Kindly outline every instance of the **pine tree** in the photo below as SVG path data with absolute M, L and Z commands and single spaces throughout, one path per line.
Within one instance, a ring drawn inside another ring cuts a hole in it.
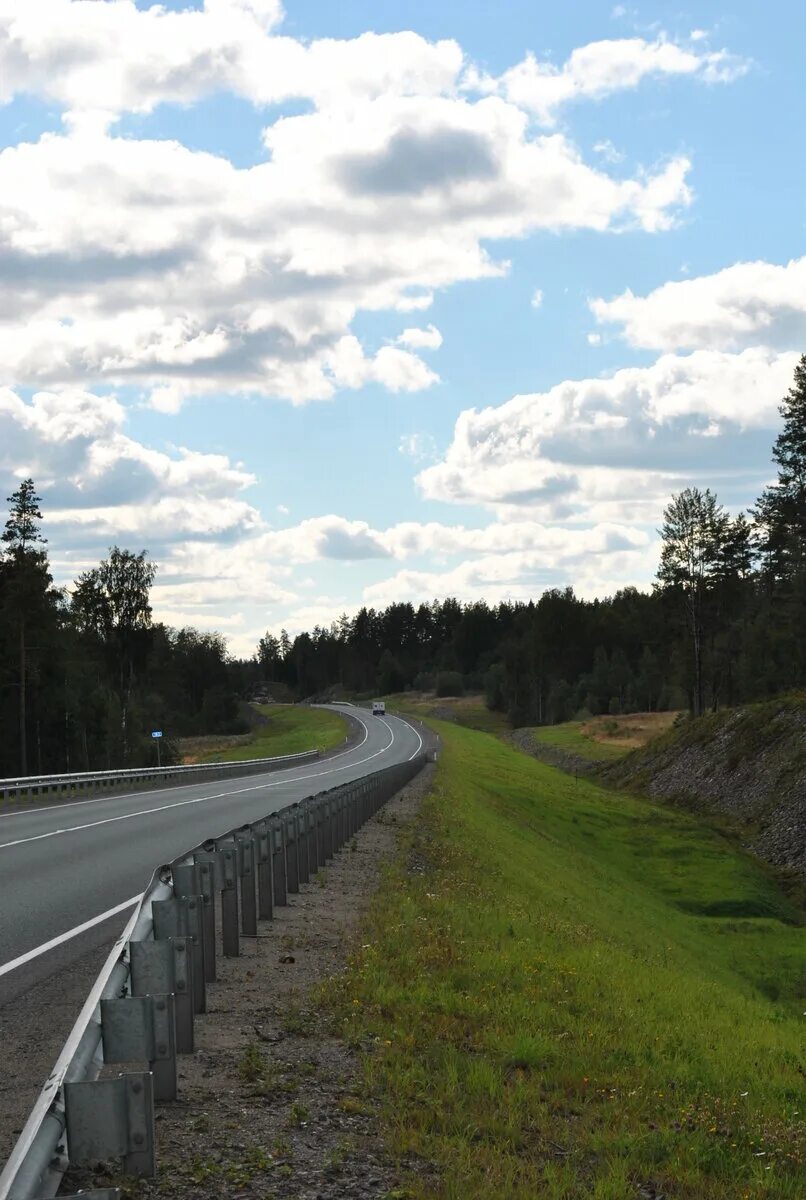
M 718 584 L 724 544 L 730 531 L 730 519 L 710 489 L 689 488 L 675 496 L 664 511 L 664 524 L 660 531 L 663 541 L 658 577 L 662 585 L 680 595 L 691 639 L 694 674 L 693 705 L 694 714 L 698 716 L 703 713 L 703 655 L 707 598 Z
M 11 508 L 1 539 L 5 545 L 6 567 L 3 590 L 5 615 L 16 627 L 18 651 L 18 688 L 19 758 L 21 775 L 28 773 L 27 731 L 27 692 L 28 674 L 26 634 L 29 616 L 37 612 L 46 596 L 51 582 L 45 553 L 37 547 L 46 541 L 38 530 L 42 515 L 39 506 L 40 502 L 32 478 L 26 478 L 8 499 Z
M 789 582 L 806 567 L 806 355 L 803 355 L 795 369 L 794 383 L 779 409 L 785 425 L 773 444 L 773 459 L 778 467 L 778 481 L 765 489 L 758 501 L 754 513 L 763 559 L 763 567 L 773 585 Z

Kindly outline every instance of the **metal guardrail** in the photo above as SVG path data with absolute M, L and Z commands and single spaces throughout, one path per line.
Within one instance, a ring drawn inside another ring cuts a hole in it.
M 0 1176 L 0 1200 L 37 1200 L 55 1195 L 67 1166 L 91 1165 L 101 1160 L 119 1157 L 124 1174 L 153 1177 L 156 1172 L 154 1102 L 177 1099 L 177 1055 L 193 1051 L 195 1016 L 206 1011 L 206 985 L 216 980 L 216 913 L 219 909 L 224 957 L 238 956 L 241 936 L 256 935 L 258 918 L 268 919 L 321 868 L 394 793 L 423 769 L 428 756 L 424 754 L 313 796 L 213 838 L 156 871 L 137 908 L 111 952 Z M 149 1070 L 99 1078 L 104 1065 L 119 1063 L 149 1064 Z M 118 1196 L 114 1189 L 83 1196 Z
M 144 768 L 0 779 L 0 800 L 12 797 L 99 791 L 104 791 L 120 787 L 170 786 L 194 782 L 201 778 L 209 779 L 226 778 L 235 774 L 250 775 L 302 764 L 321 757 L 319 749 L 288 755 L 267 758 L 151 768 Z

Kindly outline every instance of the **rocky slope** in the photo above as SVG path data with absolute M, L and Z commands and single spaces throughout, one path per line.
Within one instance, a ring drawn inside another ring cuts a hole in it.
M 794 696 L 678 722 L 667 734 L 596 772 L 601 780 L 614 785 L 635 788 L 651 796 L 682 803 L 691 808 L 723 814 L 742 827 L 748 847 L 768 861 L 806 877 L 806 696 Z

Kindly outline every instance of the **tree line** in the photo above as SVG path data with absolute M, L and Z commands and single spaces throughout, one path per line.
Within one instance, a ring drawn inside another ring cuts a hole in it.
M 223 636 L 190 628 L 174 629 L 153 621 L 149 595 L 157 570 L 146 554 L 113 546 L 106 560 L 79 575 L 71 590 L 54 587 L 42 526 L 42 515 L 33 480 L 26 478 L 9 498 L 10 510 L 2 537 L 0 561 L 0 725 L 7 734 L 0 741 L 0 776 L 100 769 L 150 764 L 156 755 L 152 731 L 167 729 L 172 737 L 195 733 L 240 732 L 247 727 L 238 714 L 237 689 Z
M 411 688 L 436 691 L 438 695 L 484 691 L 489 707 L 506 712 L 513 724 L 556 723 L 583 711 L 595 714 L 688 707 L 695 714 L 805 686 L 806 644 L 803 633 L 806 610 L 806 355 L 796 366 L 794 382 L 780 409 L 784 423 L 771 452 L 779 474 L 747 514 L 730 515 L 710 489 L 689 488 L 674 496 L 662 515 L 661 554 L 655 586 L 647 593 L 630 586 L 603 600 L 583 601 L 569 588 L 548 590 L 536 601 L 490 605 L 482 601 L 461 605 L 455 598 L 424 604 L 395 603 L 380 611 L 369 608 L 294 638 L 268 633 L 259 642 L 255 665 L 266 684 L 280 683 L 299 695 L 319 694 L 335 687 L 352 694 L 385 693 Z
M 731 516 L 710 489 L 688 488 L 672 498 L 662 515 L 660 560 L 655 585 L 647 592 L 629 586 L 602 600 L 580 600 L 570 588 L 550 590 L 529 603 L 461 603 L 454 598 L 366 609 L 293 637 L 267 632 L 250 660 L 232 659 L 222 635 L 153 622 L 150 595 L 157 568 L 146 554 L 112 546 L 107 559 L 79 575 L 71 589 L 54 587 L 35 484 L 26 478 L 11 495 L 0 555 L 0 719 L 6 735 L 0 742 L 0 776 L 137 765 L 154 761 L 151 730 L 164 729 L 172 736 L 244 730 L 241 701 L 266 692 L 276 699 L 302 699 L 341 692 L 359 697 L 415 689 L 446 695 L 483 691 L 490 708 L 507 713 L 513 725 L 555 723 L 577 715 L 687 708 L 694 714 L 806 686 L 806 359 L 803 355 L 781 409 L 783 424 L 772 451 L 778 475 L 749 512 Z

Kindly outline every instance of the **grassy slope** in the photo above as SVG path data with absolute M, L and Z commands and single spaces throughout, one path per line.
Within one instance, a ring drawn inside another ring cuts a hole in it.
M 530 730 L 530 735 L 536 743 L 543 744 L 578 755 L 592 762 L 610 761 L 623 756 L 628 750 L 616 744 L 594 740 L 584 732 L 583 722 L 568 722 L 559 725 L 537 727 Z
M 260 726 L 245 738 L 237 738 L 238 745 L 229 744 L 219 749 L 211 750 L 196 756 L 197 762 L 237 761 L 295 753 L 315 749 L 327 750 L 341 745 L 348 731 L 348 723 L 341 715 L 330 711 L 293 705 L 257 705 L 258 710 L 268 718 L 268 724 Z
M 803 1042 L 806 975 L 800 919 L 760 865 L 688 815 L 574 780 L 482 734 L 444 723 L 439 726 L 444 746 L 434 793 L 427 801 L 407 861 L 394 868 L 375 903 L 364 946 L 347 976 L 332 989 L 348 1037 L 376 1039 L 367 1067 L 393 1148 L 436 1163 L 439 1175 L 429 1183 L 415 1174 L 406 1195 L 483 1200 L 595 1197 L 599 1200 L 660 1196 L 701 1200 L 802 1196 L 804 1164 Z
M 407 713 L 422 720 L 435 719 L 451 720 L 460 725 L 494 734 L 507 733 L 511 728 L 505 715 L 488 709 L 482 696 L 436 698 L 433 694 L 405 692 L 386 697 L 387 704 L 392 710 Z

